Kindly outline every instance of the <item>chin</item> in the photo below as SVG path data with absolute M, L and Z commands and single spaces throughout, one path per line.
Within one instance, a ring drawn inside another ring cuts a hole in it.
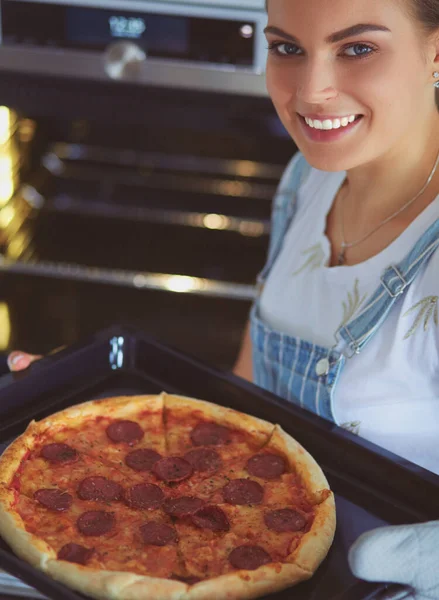
M 358 161 L 354 161 L 351 156 L 348 159 L 345 152 L 338 154 L 329 148 L 323 149 L 319 152 L 315 151 L 316 150 L 310 151 L 305 145 L 295 142 L 299 150 L 311 166 L 316 169 L 328 172 L 336 172 L 347 171 L 358 165 Z

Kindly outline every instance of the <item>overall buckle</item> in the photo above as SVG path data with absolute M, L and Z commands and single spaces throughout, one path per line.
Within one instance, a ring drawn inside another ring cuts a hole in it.
M 380 279 L 383 286 L 392 299 L 396 298 L 403 293 L 408 285 L 408 283 L 397 267 L 392 265 L 386 271 L 381 277 Z M 396 285 L 396 290 L 394 293 L 389 284 L 385 280 L 386 275 L 392 271 L 400 281 Z

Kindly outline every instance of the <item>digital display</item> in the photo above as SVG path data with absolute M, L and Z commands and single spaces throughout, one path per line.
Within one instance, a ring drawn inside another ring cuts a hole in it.
M 135 40 L 147 53 L 152 54 L 159 52 L 163 52 L 171 54 L 186 54 L 188 47 L 188 29 L 189 23 L 187 19 L 164 15 L 123 13 L 97 9 L 90 9 L 78 7 L 67 7 L 66 12 L 66 32 L 68 41 L 89 46 L 95 46 L 104 47 L 116 39 L 122 39 Z
M 146 26 L 145 19 L 140 17 L 128 17 L 115 15 L 108 18 L 110 29 L 110 31 L 113 37 L 117 37 L 139 39 L 146 30 Z

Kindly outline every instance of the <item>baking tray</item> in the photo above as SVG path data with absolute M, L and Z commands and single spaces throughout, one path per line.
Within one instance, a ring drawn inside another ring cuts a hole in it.
M 0 452 L 15 437 L 21 433 L 32 418 L 39 419 L 73 404 L 106 396 L 157 393 L 163 390 L 207 400 L 248 413 L 280 425 L 306 447 L 323 468 L 336 497 L 338 524 L 334 543 L 326 559 L 312 579 L 294 588 L 294 600 L 373 600 L 400 589 L 390 586 L 359 581 L 351 574 L 347 561 L 348 548 L 361 533 L 386 524 L 414 523 L 439 518 L 439 477 L 379 448 L 300 408 L 227 372 L 219 371 L 128 327 L 115 326 L 35 363 L 24 372 L 7 375 L 0 380 Z M 0 540 L 0 568 L 19 578 L 53 600 L 79 600 L 85 597 L 52 580 L 15 556 L 4 542 Z M 293 591 L 289 589 L 266 597 L 272 600 L 291 600 Z

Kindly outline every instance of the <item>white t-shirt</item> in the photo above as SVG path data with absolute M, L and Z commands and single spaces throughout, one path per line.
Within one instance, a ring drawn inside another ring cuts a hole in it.
M 333 413 L 338 424 L 383 447 L 413 462 L 439 474 L 439 249 L 423 268 L 407 291 L 397 300 L 384 323 L 361 353 L 346 361 L 335 389 L 333 401 Z M 260 301 L 260 317 L 273 329 L 331 349 L 335 343 L 334 335 L 342 322 L 347 323 L 378 287 L 384 269 L 403 260 L 421 236 L 439 216 L 439 195 L 391 245 L 372 258 L 353 266 L 328 267 L 331 253 L 330 243 L 325 234 L 326 219 L 346 172 L 330 173 L 312 169 L 299 191 L 297 198 L 297 211 L 285 238 L 283 247 L 267 279 Z

